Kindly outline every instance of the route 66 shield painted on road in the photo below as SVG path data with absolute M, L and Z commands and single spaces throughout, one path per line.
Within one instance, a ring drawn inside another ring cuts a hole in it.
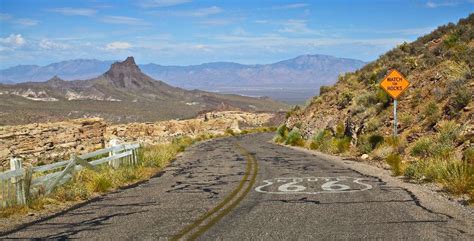
M 263 180 L 264 184 L 255 188 L 255 191 L 262 193 L 275 194 L 313 194 L 336 193 L 345 193 L 358 192 L 372 189 L 372 185 L 363 182 L 369 180 L 362 178 L 341 176 L 339 177 L 283 177 Z

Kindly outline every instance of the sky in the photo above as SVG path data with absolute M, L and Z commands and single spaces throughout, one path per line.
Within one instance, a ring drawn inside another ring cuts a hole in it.
M 138 63 L 155 63 L 165 65 L 187 65 L 221 61 L 228 61 L 246 64 L 261 64 L 275 62 L 305 54 L 322 54 L 371 61 L 401 43 L 411 41 L 434 30 L 437 26 L 457 21 L 474 12 L 474 0 L 415 0 L 403 1 L 379 0 L 261 1 L 228 0 L 222 1 L 174 0 L 142 0 L 128 1 L 86 0 L 80 1 L 48 0 L 0 0 L 0 69 L 21 64 L 33 64 L 42 65 L 65 60 L 81 58 L 105 60 L 120 60 L 133 55 Z

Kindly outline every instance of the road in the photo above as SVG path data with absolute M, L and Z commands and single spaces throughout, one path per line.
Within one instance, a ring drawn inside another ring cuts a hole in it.
M 341 160 L 277 145 L 270 143 L 271 134 L 256 134 L 236 137 L 211 140 L 192 146 L 160 175 L 140 185 L 105 195 L 94 201 L 15 231 L 2 237 L 2 239 L 33 238 L 62 239 L 113 240 L 133 239 L 144 240 L 169 240 L 186 239 L 209 240 L 336 240 L 346 239 L 355 240 L 379 239 L 388 240 L 473 240 L 473 223 L 471 218 L 459 218 L 452 214 L 454 209 L 426 205 L 431 197 L 419 196 L 402 185 L 386 182 L 387 178 L 361 172 Z

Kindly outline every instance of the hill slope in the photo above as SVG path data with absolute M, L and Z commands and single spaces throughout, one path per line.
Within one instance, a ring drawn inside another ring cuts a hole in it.
M 179 118 L 187 118 L 192 117 L 203 111 L 216 110 L 272 111 L 277 111 L 285 108 L 285 105 L 266 98 L 253 98 L 234 95 L 223 95 L 196 90 L 190 91 L 171 86 L 161 81 L 157 81 L 142 73 L 132 57 L 128 57 L 125 61 L 114 63 L 107 72 L 96 78 L 85 80 L 67 81 L 54 77 L 46 82 L 32 82 L 13 85 L 0 85 L 0 124 L 17 124 L 48 121 L 95 116 L 102 117 L 111 122 L 153 121 Z
M 403 174 L 419 180 L 440 182 L 445 189 L 456 194 L 471 193 L 471 202 L 474 198 L 474 20 L 474 13 L 467 18 L 462 19 L 456 24 L 445 25 L 411 43 L 400 45 L 358 71 L 342 76 L 334 86 L 321 88 L 321 97 L 314 97 L 311 104 L 304 109 L 296 109 L 290 112 L 286 125 L 295 131 L 288 135 L 287 143 L 302 145 L 298 132 L 307 140 L 308 147 L 331 153 L 344 153 L 352 155 L 363 155 L 364 159 L 370 159 L 381 165 L 390 164 L 395 175 Z M 391 68 L 399 70 L 411 82 L 411 86 L 401 97 L 398 103 L 399 138 L 392 138 L 393 111 L 391 98 L 379 87 L 379 83 Z M 285 133 L 283 126 L 279 133 Z

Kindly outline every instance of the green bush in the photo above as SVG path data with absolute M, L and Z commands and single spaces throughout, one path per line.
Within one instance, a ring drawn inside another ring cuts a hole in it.
M 228 128 L 225 130 L 225 135 L 235 136 L 235 133 L 232 129 Z
M 388 156 L 387 155 L 386 161 L 390 166 L 392 169 L 392 171 L 393 175 L 398 176 L 402 174 L 404 170 L 403 169 L 400 155 L 395 153 L 393 153 Z
M 461 132 L 461 129 L 459 125 L 454 121 L 442 121 L 439 125 L 438 131 L 438 135 L 437 137 L 439 142 L 445 144 L 450 145 L 454 145 L 457 141 Z
M 336 125 L 335 137 L 336 136 L 338 138 L 343 138 L 345 134 L 345 126 L 343 122 L 341 122 Z
M 295 128 L 289 132 L 288 135 L 287 139 L 286 139 L 284 144 L 286 145 L 299 146 L 304 146 L 304 140 L 303 140 L 300 132 L 299 129 Z
M 330 92 L 333 88 L 330 86 L 324 86 L 324 85 L 320 87 L 319 96 L 320 94 L 320 96 L 325 94 L 326 93 Z
M 474 147 L 469 147 L 463 151 L 463 160 L 464 162 L 469 163 L 472 165 L 474 165 Z
M 368 121 L 367 122 L 365 127 L 365 131 L 368 132 L 373 132 L 377 130 L 382 124 L 379 118 L 375 117 L 373 118 L 372 118 Z
M 474 189 L 474 167 L 466 162 L 458 161 L 451 161 L 443 168 L 439 176 L 439 180 L 448 191 L 454 194 L 462 194 L 472 192 Z
M 440 110 L 435 101 L 430 101 L 424 106 L 423 111 L 423 113 L 424 117 L 427 122 L 427 125 L 431 126 L 435 125 L 440 118 L 441 117 L 441 113 Z
M 426 158 L 432 155 L 432 148 L 434 144 L 434 141 L 429 137 L 422 137 L 416 141 L 413 145 L 410 152 L 412 156 Z
M 344 153 L 348 151 L 350 147 L 351 139 L 350 137 L 344 137 L 342 138 L 334 138 L 335 146 L 336 153 Z
M 310 144 L 310 149 L 314 150 L 318 150 L 327 149 L 321 147 L 327 146 L 329 141 L 330 141 L 332 136 L 330 131 L 328 130 L 323 130 L 319 132 L 314 136 L 313 136 L 312 140 Z
M 354 96 L 354 94 L 348 91 L 345 91 L 338 95 L 338 100 L 337 104 L 340 109 L 342 109 L 349 105 L 352 100 L 352 99 Z
M 363 135 L 359 137 L 357 143 L 357 148 L 359 152 L 363 154 L 367 154 L 371 152 L 372 152 L 373 149 L 372 146 L 369 141 L 368 142 L 369 136 L 367 135 Z
M 445 108 L 446 108 L 449 115 L 453 117 L 458 116 L 460 111 L 470 103 L 472 96 L 468 89 L 466 88 L 458 88 L 451 98 L 449 100 Z
M 287 126 L 284 124 L 283 124 L 279 126 L 276 131 L 277 135 L 274 137 L 274 141 L 278 143 L 283 143 L 286 139 L 288 135 L 289 130 Z
M 370 145 L 372 150 L 376 148 L 376 147 L 384 142 L 384 137 L 380 135 L 376 134 L 372 135 L 370 135 L 368 139 L 368 141 Z
M 378 89 L 376 93 L 376 98 L 378 103 L 382 103 L 384 107 L 388 107 L 389 106 L 391 101 L 391 97 L 383 90 L 382 89 Z

